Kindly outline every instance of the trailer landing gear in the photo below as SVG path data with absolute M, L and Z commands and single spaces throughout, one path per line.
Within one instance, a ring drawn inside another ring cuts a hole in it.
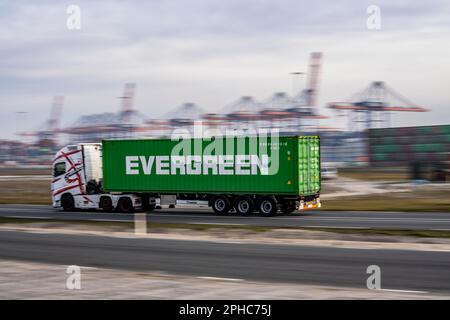
M 297 206 L 295 201 L 290 201 L 283 203 L 280 208 L 282 213 L 287 214 L 289 214 L 293 212 L 297 209 Z

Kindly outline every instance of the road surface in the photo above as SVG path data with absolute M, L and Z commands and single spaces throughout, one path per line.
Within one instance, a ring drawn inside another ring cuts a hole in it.
M 243 217 L 235 215 L 225 216 L 218 216 L 207 208 L 186 209 L 186 208 L 169 209 L 157 210 L 148 214 L 148 221 L 156 223 L 178 223 L 201 224 L 228 224 L 262 226 L 281 227 L 316 227 L 339 228 L 381 228 L 427 230 L 450 230 L 450 212 L 431 213 L 427 212 L 410 213 L 404 212 L 372 212 L 322 211 L 316 210 L 288 215 L 271 217 L 267 218 L 259 216 Z M 0 217 L 51 219 L 72 220 L 107 221 L 133 221 L 133 215 L 127 214 L 95 212 L 74 212 L 66 213 L 48 206 L 26 205 L 0 205 Z
M 216 243 L 205 241 L 188 241 L 136 238 L 122 238 L 101 236 L 35 233 L 10 231 L 0 231 L 0 259 L 25 261 L 64 265 L 77 265 L 81 267 L 92 267 L 151 272 L 159 272 L 200 277 L 213 277 L 238 281 L 266 281 L 278 283 L 296 283 L 358 288 L 366 288 L 366 281 L 369 276 L 366 272 L 368 265 L 378 265 L 381 269 L 381 285 L 383 289 L 395 290 L 418 291 L 426 293 L 450 293 L 450 253 L 404 250 L 352 249 L 285 245 Z

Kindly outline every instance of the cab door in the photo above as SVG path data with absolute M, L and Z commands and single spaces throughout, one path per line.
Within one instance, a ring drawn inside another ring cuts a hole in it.
M 55 202 L 59 202 L 60 197 L 62 192 L 67 185 L 66 181 L 65 180 L 65 175 L 67 172 L 67 163 L 65 159 L 59 159 L 53 164 L 52 171 L 52 179 L 51 188 L 53 203 L 55 207 Z

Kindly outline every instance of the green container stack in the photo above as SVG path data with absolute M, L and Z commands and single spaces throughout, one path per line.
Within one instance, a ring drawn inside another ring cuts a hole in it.
M 381 167 L 403 167 L 408 166 L 417 161 L 429 163 L 446 163 L 450 162 L 450 125 L 443 125 L 439 126 L 407 127 L 395 128 L 369 129 L 369 156 L 371 165 Z

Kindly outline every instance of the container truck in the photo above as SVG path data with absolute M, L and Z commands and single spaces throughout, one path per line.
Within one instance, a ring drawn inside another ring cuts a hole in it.
M 149 211 L 164 205 L 207 205 L 220 215 L 235 212 L 244 216 L 258 212 L 265 216 L 274 216 L 279 210 L 286 214 L 299 210 L 313 209 L 321 206 L 320 198 L 321 180 L 320 155 L 320 138 L 316 136 L 296 136 L 292 137 L 242 137 L 174 140 L 166 139 L 116 140 L 105 140 L 100 144 L 84 143 L 67 146 L 58 151 L 53 160 L 52 198 L 54 207 L 69 211 L 80 209 L 97 209 L 109 212 L 131 213 L 137 210 Z

